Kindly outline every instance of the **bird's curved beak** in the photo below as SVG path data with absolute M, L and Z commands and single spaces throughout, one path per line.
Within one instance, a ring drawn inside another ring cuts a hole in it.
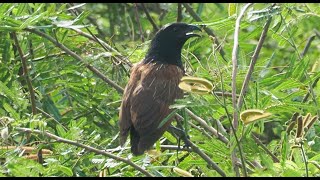
M 193 25 L 189 25 L 189 29 L 188 27 L 187 30 L 186 34 L 187 38 L 196 37 L 202 37 L 200 35 L 193 32 L 194 31 L 202 31 L 201 28 L 197 27 L 199 26 Z

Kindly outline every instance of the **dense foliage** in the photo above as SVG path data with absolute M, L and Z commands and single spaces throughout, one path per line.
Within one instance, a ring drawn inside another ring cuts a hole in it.
M 235 32 L 237 19 L 246 4 L 208 4 L 194 3 L 190 4 L 158 3 L 86 4 L 0 3 L 0 86 L 1 158 L 0 175 L 5 176 L 154 176 L 221 176 L 209 162 L 214 162 L 228 176 L 320 176 L 320 131 L 319 120 L 320 86 L 318 85 L 320 64 L 320 25 L 320 4 L 253 4 L 249 6 L 240 22 L 240 30 L 237 39 Z M 201 94 L 186 92 L 185 97 L 171 106 L 181 115 L 183 127 L 199 151 L 210 158 L 205 159 L 193 148 L 189 150 L 177 150 L 178 140 L 167 131 L 155 146 L 155 150 L 140 156 L 132 157 L 128 142 L 125 148 L 119 148 L 118 127 L 118 116 L 122 93 L 122 89 L 127 83 L 131 65 L 142 59 L 155 32 L 164 25 L 176 21 L 202 25 L 201 38 L 191 40 L 186 43 L 182 52 L 183 62 L 188 76 L 206 78 L 215 86 L 213 93 Z M 245 77 L 249 74 L 248 87 L 243 96 L 243 104 L 236 110 L 232 101 L 232 80 L 234 57 L 238 63 L 236 71 L 236 95 L 240 94 Z M 239 126 L 232 130 L 231 123 L 235 116 L 241 118 L 245 110 L 249 110 L 249 116 L 255 120 L 246 124 L 239 118 Z M 257 120 L 252 113 L 259 110 L 270 113 L 270 116 Z M 251 68 L 253 74 L 248 73 L 259 42 L 262 47 L 257 57 L 257 61 Z M 259 40 L 264 30 L 267 34 L 264 40 Z M 237 56 L 232 56 L 234 48 L 238 48 Z M 223 58 L 220 48 L 226 53 Z M 236 40 L 239 44 L 233 47 Z

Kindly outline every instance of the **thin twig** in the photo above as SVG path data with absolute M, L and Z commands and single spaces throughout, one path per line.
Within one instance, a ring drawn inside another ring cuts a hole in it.
M 223 116 L 219 119 L 216 119 L 215 122 L 217 126 L 218 131 L 222 132 L 223 134 L 227 134 L 227 132 L 225 128 L 224 129 L 222 122 L 221 124 L 220 119 L 226 116 Z
M 144 5 L 144 3 L 140 3 L 141 6 L 147 17 L 147 18 L 152 25 L 154 30 L 154 31 L 158 31 L 159 29 L 159 28 L 156 24 L 153 19 L 150 15 L 147 9 Z
M 203 129 L 202 129 L 194 124 L 190 121 L 187 121 L 190 126 L 196 129 L 201 132 L 206 136 L 211 139 L 212 138 L 213 138 L 210 134 Z M 184 118 L 178 114 L 175 114 L 175 117 L 177 121 L 181 122 L 183 121 L 184 123 Z
M 205 160 L 212 168 L 218 172 L 221 176 L 226 177 L 226 175 L 224 171 L 214 162 L 204 153 L 193 143 L 188 139 L 186 138 L 185 140 L 188 146 L 192 148 L 191 149 Z
M 87 18 L 90 22 L 92 24 L 95 26 L 98 32 L 99 37 L 101 38 L 106 37 L 106 35 L 101 29 L 96 21 L 97 21 L 97 19 L 89 16 Z
M 233 126 L 236 130 L 238 127 L 238 111 L 236 95 L 236 79 L 238 64 L 238 58 L 237 60 L 239 44 L 238 38 L 239 40 L 240 23 L 243 16 L 248 7 L 252 5 L 252 3 L 249 3 L 245 5 L 241 11 L 236 21 L 235 27 L 234 38 L 234 44 L 232 54 L 232 94 L 232 102 L 234 110 L 233 111 L 234 118 L 233 122 Z M 240 93 L 240 97 L 241 99 L 241 95 Z
M 12 32 L 12 35 L 17 49 L 19 53 L 19 55 L 21 59 L 23 71 L 23 75 L 27 83 L 28 89 L 30 94 L 30 98 L 32 110 L 32 114 L 34 115 L 37 114 L 36 104 L 35 93 L 32 84 L 31 79 L 29 75 L 27 64 L 27 61 L 23 53 L 18 41 L 17 36 L 15 32 Z
M 304 97 L 302 101 L 302 102 L 306 102 L 308 100 L 310 93 L 310 91 L 308 91 L 306 95 Z M 320 78 L 316 78 L 312 84 L 311 88 L 312 87 L 313 89 L 317 84 Z
M 307 72 L 306 73 L 306 68 L 305 70 L 304 68 L 303 73 L 305 77 L 307 81 L 308 79 L 308 89 L 314 103 L 317 108 L 318 106 L 318 102 L 315 96 L 315 93 L 314 93 L 311 81 L 311 79 Z M 294 49 L 297 54 L 300 61 L 301 61 L 303 57 L 301 55 L 299 52 L 297 47 L 292 37 L 293 37 L 293 36 L 290 30 L 289 31 L 289 27 L 288 25 L 285 21 L 284 19 L 285 25 L 286 26 L 284 26 L 289 36 L 289 39 L 287 40 L 291 45 Z M 320 118 L 320 108 L 318 108 L 317 110 L 317 114 Z M 315 32 L 317 36 L 319 35 L 315 29 Z M 291 41 L 288 40 L 290 39 Z
M 253 134 L 251 134 L 251 135 L 254 140 L 263 150 L 272 157 L 274 163 L 279 163 L 280 161 L 265 145 L 260 141 L 258 137 Z
M 303 147 L 303 144 L 300 144 L 300 148 L 302 153 L 302 155 L 305 165 L 306 177 L 309 177 L 308 170 L 308 161 L 306 157 L 306 154 Z
M 46 117 L 49 119 L 53 119 L 56 123 L 62 126 L 64 130 L 68 131 L 68 129 L 56 119 L 52 116 L 46 112 L 41 109 L 37 107 L 37 110 L 41 112 L 39 113 L 41 113 Z
M 314 35 L 310 37 L 309 38 L 307 43 L 302 53 L 301 52 L 301 57 L 305 57 L 304 56 L 307 52 L 310 46 L 312 41 L 313 41 L 315 36 L 317 36 L 320 40 L 320 34 L 317 30 L 313 30 L 315 31 L 315 35 Z M 308 91 L 306 95 L 304 97 L 302 101 L 302 102 L 306 102 L 309 97 L 310 93 L 310 91 Z M 314 88 L 318 82 L 319 80 L 319 78 L 316 78 L 314 82 L 312 83 L 311 87 Z
M 228 92 L 222 92 L 214 91 L 213 93 L 218 96 L 221 96 L 232 97 L 232 93 Z M 237 95 L 236 93 L 236 97 L 239 97 L 238 93 Z
M 196 115 L 191 111 L 188 109 L 186 109 L 186 112 L 195 120 L 204 128 L 208 131 L 210 132 L 220 140 L 224 143 L 227 144 L 229 143 L 229 141 L 224 135 L 219 132 L 214 128 L 213 127 L 208 125 L 205 121 L 206 120 L 204 120 Z
M 215 61 L 218 68 L 217 68 L 219 72 L 219 75 L 221 83 L 221 88 L 223 96 L 223 103 L 220 103 L 220 101 L 217 97 L 218 104 L 219 102 L 221 105 L 225 110 L 227 117 L 228 120 L 231 125 L 232 132 L 234 133 L 235 139 L 239 149 L 241 155 L 242 153 L 242 152 L 241 148 L 240 143 L 236 134 L 235 131 L 234 127 L 232 125 L 232 119 L 230 115 L 229 111 L 227 107 L 226 99 L 224 95 L 224 82 L 222 73 L 220 69 L 220 66 L 218 62 L 215 57 Z M 236 176 L 240 176 L 240 174 L 238 166 L 238 159 L 235 155 L 235 151 L 233 151 L 231 155 L 232 164 L 234 171 L 235 169 Z M 213 50 L 215 48 L 213 44 L 212 46 Z M 216 94 L 211 93 L 214 95 Z
M 201 22 L 202 22 L 201 18 L 198 15 L 192 8 L 188 3 L 182 3 L 183 5 L 189 13 L 196 21 Z M 214 44 L 218 45 L 220 44 L 218 40 L 218 38 L 213 31 L 213 30 L 205 26 L 204 29 L 210 37 L 211 36 L 215 37 L 214 40 Z M 218 49 L 217 49 L 224 60 L 227 61 L 225 58 L 225 53 L 222 48 L 222 46 L 219 46 Z
M 62 44 L 58 42 L 54 39 L 48 35 L 35 29 L 26 28 L 25 30 L 38 35 L 50 41 L 58 47 L 63 50 L 68 54 L 74 58 L 81 62 L 90 70 L 95 74 L 101 79 L 117 90 L 119 93 L 123 93 L 124 89 L 111 80 L 102 73 L 97 69 L 84 61 L 81 57 L 72 51 Z
M 128 159 L 122 158 L 107 152 L 103 150 L 100 150 L 90 146 L 84 145 L 86 144 L 78 143 L 78 142 L 63 138 L 60 137 L 50 133 L 46 131 L 43 131 L 26 128 L 21 128 L 17 127 L 14 129 L 23 132 L 33 133 L 46 136 L 47 137 L 51 139 L 54 139 L 58 142 L 66 143 L 69 144 L 86 149 L 88 151 L 103 155 L 116 160 L 121 161 L 131 166 L 135 169 L 139 171 L 147 176 L 152 177 L 152 175 L 148 172 L 140 167 L 139 166 Z
M 91 37 L 93 37 L 94 41 L 98 43 L 104 50 L 108 52 L 109 51 L 107 47 L 107 46 L 104 45 L 101 40 L 98 40 L 98 39 L 87 26 L 85 26 L 86 30 L 90 33 Z M 76 16 L 79 16 L 79 11 L 78 13 L 77 9 L 73 9 L 69 11 L 73 12 Z M 120 63 L 120 66 L 124 69 L 127 74 L 128 74 L 127 71 L 127 70 L 122 63 Z M 119 60 L 116 56 L 112 56 L 118 61 L 121 62 L 124 62 L 120 60 L 120 61 Z M 74 6 L 73 3 L 69 3 L 72 5 L 70 6 Z M 84 25 L 86 25 L 83 22 L 81 23 Z M 99 30 L 98 26 L 97 29 Z
M 190 121 L 188 121 L 188 124 L 190 124 L 190 126 L 199 131 L 209 138 L 212 139 L 213 137 L 206 131 L 202 128 L 201 128 L 194 124 Z
M 179 3 L 177 5 L 177 22 L 181 22 L 183 17 L 182 14 L 182 5 L 183 4 Z
M 319 166 L 318 162 L 314 161 L 308 161 L 308 163 L 312 164 L 318 168 L 319 171 L 320 169 L 320 164 Z
M 189 148 L 184 147 L 180 147 L 172 145 L 160 145 L 161 150 L 178 150 L 191 152 L 193 151 Z
M 93 41 L 103 44 L 102 48 L 103 47 L 107 49 L 107 50 L 112 52 L 115 53 L 115 56 L 114 56 L 117 60 L 126 64 L 130 67 L 132 67 L 133 66 L 131 62 L 126 59 L 128 58 L 126 58 L 119 52 L 115 49 L 110 46 L 110 45 L 98 38 L 94 38 L 94 37 L 84 32 L 79 29 L 71 28 L 72 30 L 85 37 Z
M 213 161 L 203 152 L 193 143 L 188 139 L 186 137 L 184 140 L 187 146 L 191 147 L 192 151 L 196 153 L 200 156 L 211 166 L 222 176 L 224 177 L 226 176 L 225 174 Z M 180 121 L 184 120 L 183 119 L 179 114 L 176 114 L 176 119 Z M 186 109 L 186 112 L 191 116 L 193 114 L 195 116 L 190 110 Z M 202 121 L 204 121 L 203 119 Z
M 233 133 L 236 138 L 236 131 L 238 127 L 238 111 L 236 95 L 236 80 L 237 70 L 238 66 L 237 59 L 239 45 L 238 39 L 240 28 L 240 24 L 241 20 L 244 15 L 245 11 L 253 4 L 249 3 L 244 6 L 236 20 L 234 36 L 234 44 L 232 54 L 232 94 L 233 114 L 233 122 L 231 126 L 232 128 Z M 237 142 L 239 149 L 243 169 L 244 176 L 247 177 L 247 172 L 243 155 L 241 147 L 240 142 Z M 232 153 L 231 157 L 234 169 L 237 173 L 238 166 L 236 166 L 236 154 L 235 149 Z
M 134 3 L 135 7 L 135 12 L 136 20 L 139 26 L 140 35 L 141 37 L 141 41 L 144 42 L 144 38 L 142 28 L 140 21 L 139 14 L 138 15 L 138 10 L 137 3 Z
M 302 57 L 304 57 L 307 52 L 308 51 L 311 44 L 314 39 L 315 39 L 316 35 L 313 35 L 309 37 L 305 47 L 303 51 L 300 55 Z
M 243 99 L 246 93 L 248 87 L 249 81 L 253 72 L 254 68 L 254 67 L 259 56 L 259 54 L 265 39 L 267 35 L 268 30 L 271 22 L 272 18 L 270 17 L 265 24 L 257 45 L 251 60 L 248 71 L 247 72 L 245 79 L 242 85 L 241 92 L 240 90 L 240 95 L 238 99 L 238 103 L 237 106 L 240 111 L 243 101 Z
M 34 62 L 43 60 L 47 58 L 57 57 L 63 55 L 67 54 L 65 52 L 61 52 L 56 54 L 51 54 L 36 58 L 32 58 L 33 63 Z

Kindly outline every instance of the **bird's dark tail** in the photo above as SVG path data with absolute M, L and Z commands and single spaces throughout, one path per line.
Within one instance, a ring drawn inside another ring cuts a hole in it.
M 131 152 L 134 153 L 132 154 L 136 156 L 141 155 L 144 153 L 144 149 L 143 151 L 139 150 L 139 144 L 140 136 L 136 130 L 135 131 L 134 127 L 131 127 L 130 132 L 130 138 L 131 148 Z

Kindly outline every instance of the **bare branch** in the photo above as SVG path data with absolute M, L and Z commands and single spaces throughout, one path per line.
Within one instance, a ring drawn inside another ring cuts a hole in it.
M 192 152 L 192 150 L 188 148 L 184 147 L 180 147 L 172 145 L 160 145 L 160 148 L 163 150 L 178 150 Z
M 279 163 L 280 161 L 265 145 L 260 141 L 258 137 L 253 134 L 251 134 L 252 137 L 257 144 L 261 147 L 262 147 L 263 150 L 272 157 L 274 163 Z
M 232 102 L 234 110 L 234 115 L 233 126 L 236 130 L 238 126 L 238 112 L 236 94 L 236 79 L 238 64 L 238 58 L 237 60 L 239 44 L 238 39 L 239 39 L 240 23 L 243 16 L 248 7 L 252 5 L 253 4 L 249 3 L 245 5 L 241 11 L 236 21 L 235 27 L 234 38 L 234 44 L 232 54 L 232 95 Z M 241 95 L 240 96 L 241 98 Z
M 187 144 L 192 148 L 193 152 L 197 153 L 200 156 L 214 169 L 223 177 L 226 177 L 226 175 L 224 171 L 214 162 L 203 152 L 193 143 L 188 139 L 186 137 Z
M 135 7 L 135 12 L 136 20 L 139 26 L 140 35 L 141 37 L 141 41 L 144 42 L 144 38 L 142 28 L 140 21 L 139 15 L 138 12 L 137 3 L 134 3 Z
M 240 27 L 240 23 L 243 16 L 248 7 L 252 5 L 253 4 L 249 3 L 244 6 L 239 15 L 236 21 L 234 36 L 234 44 L 232 54 L 232 65 L 233 63 L 232 70 L 232 94 L 233 114 L 233 122 L 231 126 L 231 128 L 236 139 L 238 139 L 237 138 L 236 134 L 236 130 L 238 126 L 238 111 L 236 95 L 236 79 L 238 64 L 237 65 L 238 58 L 237 60 L 238 50 L 238 39 Z M 237 140 L 237 143 L 239 150 L 240 153 L 244 176 L 247 177 L 247 172 L 243 155 L 241 147 L 240 142 Z M 235 149 L 232 153 L 231 157 L 233 166 L 237 176 L 240 176 L 238 169 L 238 167 L 236 164 L 236 154 Z
M 315 34 L 316 35 L 310 36 L 304 49 L 302 53 L 301 52 L 301 57 L 305 57 L 304 56 L 307 52 L 310 46 L 312 41 L 314 40 L 315 36 L 317 36 L 320 40 L 320 33 L 316 30 L 314 30 Z M 312 90 L 313 89 L 310 89 L 304 97 L 302 101 L 302 102 L 306 102 L 309 97 Z M 315 87 L 319 80 L 319 78 L 316 78 L 313 83 L 312 82 L 311 88 L 313 88 Z
M 245 79 L 242 85 L 242 87 L 240 93 L 240 97 L 239 95 L 237 106 L 240 111 L 246 91 L 248 87 L 249 81 L 253 72 L 254 68 L 254 67 L 259 56 L 259 54 L 265 39 L 267 35 L 268 30 L 271 22 L 272 18 L 270 17 L 265 24 L 259 40 L 254 53 L 251 60 L 248 71 L 247 72 Z
M 152 25 L 154 30 L 154 31 L 158 31 L 160 29 L 158 27 L 150 15 L 147 9 L 144 5 L 144 3 L 140 3 L 141 6 L 147 17 L 147 18 Z
M 183 4 L 179 3 L 177 5 L 177 22 L 181 22 L 183 17 L 182 14 L 182 5 Z
M 36 104 L 35 93 L 32 84 L 31 79 L 29 75 L 27 64 L 27 61 L 23 53 L 15 32 L 12 32 L 12 35 L 17 49 L 19 53 L 19 55 L 21 59 L 23 71 L 23 75 L 27 83 L 28 89 L 30 94 L 30 98 L 32 110 L 32 114 L 34 115 L 37 114 Z
M 224 143 L 227 144 L 229 143 L 229 140 L 223 135 L 214 128 L 210 126 L 201 118 L 197 116 L 191 111 L 188 109 L 186 109 L 186 112 L 203 127 L 208 131 L 211 133 Z
M 304 57 L 308 50 L 313 40 L 315 39 L 316 35 L 313 35 L 309 37 L 305 47 L 303 51 L 300 55 L 302 57 Z
M 202 133 L 206 136 L 211 139 L 213 138 L 209 133 L 202 128 L 201 128 L 194 124 L 190 121 L 188 121 L 188 124 L 190 124 L 190 126 L 196 129 Z

